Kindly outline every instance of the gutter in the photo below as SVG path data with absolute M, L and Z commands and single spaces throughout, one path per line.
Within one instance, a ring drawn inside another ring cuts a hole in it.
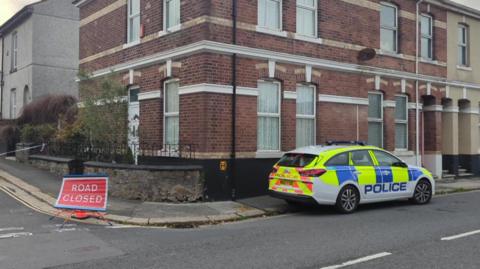
M 4 66 L 4 60 L 5 56 L 4 51 L 5 51 L 4 42 L 4 35 L 0 36 L 2 44 L 1 57 L 1 70 L 0 75 L 1 73 L 0 84 L 0 119 L 3 119 L 3 98 L 4 80 L 4 71 L 5 73 Z
M 416 85 L 415 92 L 416 90 L 416 149 L 416 164 L 417 166 L 421 166 L 421 156 L 422 158 L 420 151 L 420 134 L 419 136 L 420 129 L 419 118 L 420 120 L 419 99 L 419 81 L 417 77 L 415 85 Z M 419 19 L 420 17 L 419 12 L 420 4 L 425 0 L 417 0 L 416 5 L 416 46 L 415 69 L 415 73 L 418 78 L 419 70 L 419 23 L 420 23 Z
M 234 202 L 236 199 L 236 179 L 235 175 L 236 161 L 236 110 L 237 101 L 236 99 L 237 91 L 237 54 L 233 52 L 232 57 L 232 86 L 233 90 L 232 99 L 231 132 L 232 130 L 231 137 L 231 149 L 230 164 L 229 175 L 231 186 L 231 197 Z M 232 32 L 232 44 L 235 45 L 237 44 L 237 0 L 232 0 L 232 19 L 233 23 Z

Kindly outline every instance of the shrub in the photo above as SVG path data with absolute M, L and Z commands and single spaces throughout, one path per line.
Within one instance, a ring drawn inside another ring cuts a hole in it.
M 21 125 L 29 124 L 38 125 L 50 123 L 58 123 L 58 121 L 67 115 L 69 120 L 73 119 L 76 112 L 76 105 L 77 101 L 75 97 L 68 95 L 47 95 L 30 103 L 24 107 L 20 116 L 17 121 L 18 124 Z
M 28 143 L 43 143 L 47 142 L 53 138 L 55 134 L 56 130 L 55 125 L 51 124 L 43 124 L 39 125 L 25 124 L 21 129 L 20 134 L 20 138 L 21 142 Z

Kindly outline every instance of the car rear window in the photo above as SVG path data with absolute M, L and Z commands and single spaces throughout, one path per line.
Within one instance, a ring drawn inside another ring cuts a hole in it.
M 290 153 L 284 155 L 277 164 L 277 165 L 281 166 L 294 167 L 303 167 L 308 165 L 313 161 L 314 161 L 317 156 L 316 155 L 306 154 L 298 154 Z

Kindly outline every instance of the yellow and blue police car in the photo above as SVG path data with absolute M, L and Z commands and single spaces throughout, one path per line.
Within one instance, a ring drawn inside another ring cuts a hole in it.
M 351 213 L 355 211 L 359 204 L 363 204 L 409 198 L 414 204 L 425 204 L 429 202 L 434 194 L 435 182 L 430 172 L 423 168 L 408 165 L 392 154 L 378 147 L 368 146 L 361 142 L 336 142 L 332 141 L 323 146 L 311 146 L 297 149 L 287 153 L 275 164 L 269 178 L 269 192 L 271 196 L 283 199 L 290 203 L 307 202 L 314 202 L 324 205 L 333 205 L 342 213 Z

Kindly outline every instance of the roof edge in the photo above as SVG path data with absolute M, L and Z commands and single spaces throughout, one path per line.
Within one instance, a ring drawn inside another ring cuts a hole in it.
M 81 7 L 86 4 L 92 1 L 93 0 L 75 0 L 71 3 L 73 4 L 77 7 Z
M 21 23 L 26 19 L 33 13 L 33 9 L 32 5 L 27 5 L 19 11 L 2 25 L 0 27 L 0 36 L 2 36 L 9 32 L 11 29 L 15 27 Z
M 451 0 L 428 0 L 425 2 L 432 4 L 442 7 L 443 7 L 450 11 L 458 13 L 475 18 L 480 20 L 480 10 L 455 2 Z

